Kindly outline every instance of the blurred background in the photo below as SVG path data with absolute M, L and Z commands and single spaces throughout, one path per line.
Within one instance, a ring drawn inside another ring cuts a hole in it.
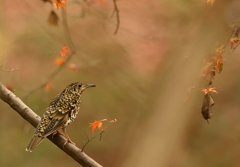
M 236 0 L 217 1 L 212 5 L 204 0 L 165 0 L 117 1 L 120 12 L 120 25 L 118 33 L 114 35 L 116 24 L 116 17 L 112 16 L 113 10 L 113 2 L 109 0 L 68 0 L 66 4 L 69 29 L 76 49 L 76 53 L 69 62 L 74 64 L 76 69 L 69 69 L 67 65 L 51 82 L 50 88 L 39 89 L 26 98 L 31 91 L 46 81 L 49 75 L 58 68 L 54 61 L 58 57 L 62 46 L 67 44 L 62 25 L 61 10 L 54 9 L 59 18 L 58 26 L 49 23 L 48 18 L 52 8 L 51 4 L 38 0 L 31 1 L 3 0 L 0 3 L 0 64 L 4 70 L 18 68 L 15 72 L 0 72 L 0 81 L 11 88 L 31 109 L 41 116 L 53 98 L 59 93 L 70 83 L 76 81 L 97 84 L 96 88 L 87 90 L 83 93 L 80 113 L 75 121 L 68 128 L 68 134 L 80 149 L 86 139 L 82 129 L 92 136 L 91 129 L 88 128 L 90 122 L 102 119 L 117 119 L 118 122 L 108 127 L 101 140 L 95 139 L 85 148 L 85 152 L 103 166 L 112 167 L 193 167 L 235 167 L 240 166 L 239 156 L 240 152 L 240 108 L 239 47 L 230 55 L 225 57 L 222 73 L 213 79 L 213 86 L 217 87 L 218 94 L 212 94 L 215 104 L 212 109 L 213 117 L 208 124 L 201 114 L 201 108 L 204 94 L 200 91 L 207 83 L 201 79 L 201 70 L 204 66 L 205 59 L 212 55 L 215 49 L 227 43 L 230 33 L 230 26 L 240 19 L 240 2 Z M 43 166 L 74 167 L 80 165 L 49 141 L 45 140 L 31 153 L 24 151 L 30 141 L 35 129 L 6 104 L 0 100 L 0 166 L 19 167 L 33 166 L 38 167 Z

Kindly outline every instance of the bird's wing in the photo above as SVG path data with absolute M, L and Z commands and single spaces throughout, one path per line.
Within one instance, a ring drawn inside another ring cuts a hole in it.
M 53 133 L 64 125 L 68 119 L 68 112 L 64 112 L 64 115 L 62 112 L 56 111 L 54 113 L 53 112 L 49 118 L 50 120 L 48 124 L 44 126 L 46 126 L 46 127 L 42 134 L 42 137 L 46 137 Z

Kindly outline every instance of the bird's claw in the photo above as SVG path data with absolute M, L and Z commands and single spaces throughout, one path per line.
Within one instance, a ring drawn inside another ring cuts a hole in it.
M 69 139 L 67 139 L 63 145 L 63 149 L 67 143 L 70 143 L 74 145 L 76 144 Z
M 52 134 L 52 140 L 53 138 L 56 134 L 58 134 L 64 136 L 66 136 L 64 134 L 57 130 Z

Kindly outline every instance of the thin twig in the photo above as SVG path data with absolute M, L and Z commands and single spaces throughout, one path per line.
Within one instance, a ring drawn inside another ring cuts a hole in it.
M 85 130 L 82 128 L 83 131 L 88 140 L 89 140 L 89 138 Z
M 231 34 L 230 34 L 228 39 L 227 40 L 227 41 L 224 46 L 223 49 L 225 49 L 227 45 L 229 42 L 229 41 L 234 33 L 234 32 L 233 30 Z
M 93 137 L 89 138 L 86 133 L 85 133 L 87 137 L 88 141 L 87 139 L 87 143 L 86 141 L 81 150 L 84 151 L 84 149 L 88 143 L 99 135 L 100 137 L 100 141 L 101 139 L 101 137 L 104 132 L 105 132 L 103 128 L 99 133 L 94 135 Z
M 223 48 L 224 50 L 232 37 L 233 36 L 234 36 L 238 37 L 238 33 L 235 32 L 238 31 L 239 27 L 237 28 L 235 28 L 236 24 L 240 21 L 239 20 L 235 22 L 235 25 L 234 23 L 232 30 L 231 28 L 231 32 L 227 40 L 225 45 L 224 46 Z M 230 49 L 232 50 L 228 51 L 226 55 L 224 55 L 225 57 L 231 55 L 239 45 L 240 44 L 238 40 L 238 44 L 234 47 Z
M 64 34 L 67 41 L 69 47 L 72 53 L 75 54 L 76 50 L 73 42 L 72 39 L 69 29 L 67 21 L 67 18 L 66 9 L 62 9 L 61 12 L 62 10 L 62 15 L 63 23 L 62 21 L 64 32 Z
M 40 120 L 40 117 L 34 112 L 19 98 L 13 93 L 6 88 L 5 86 L 0 83 L 0 98 L 5 102 L 9 104 L 11 108 L 12 108 L 20 114 L 20 116 L 35 127 L 37 127 L 38 124 Z M 82 150 L 75 146 L 71 144 L 67 144 L 63 149 L 63 144 L 64 144 L 66 140 L 63 136 L 59 135 L 55 135 L 53 138 L 51 134 L 48 138 L 50 140 L 62 150 L 70 156 L 80 164 L 85 167 L 102 167 L 101 165 L 96 162 L 91 158 L 89 156 L 82 152 Z
M 117 23 L 116 28 L 114 34 L 115 35 L 116 35 L 119 29 L 120 24 L 120 20 L 119 11 L 116 0 L 113 0 L 114 8 L 114 13 L 116 13 L 116 17 Z
M 223 48 L 224 49 L 225 49 L 227 45 L 229 42 L 229 41 L 235 32 L 234 27 L 236 26 L 239 21 L 239 19 L 233 24 L 232 28 L 233 26 L 233 29 L 232 29 L 230 34 Z

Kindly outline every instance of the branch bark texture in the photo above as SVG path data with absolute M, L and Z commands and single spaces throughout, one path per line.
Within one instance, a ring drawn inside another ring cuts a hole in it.
M 20 116 L 30 123 L 32 126 L 37 127 L 38 124 L 41 118 L 33 111 L 19 98 L 12 92 L 7 89 L 1 82 L 0 84 L 0 98 L 5 102 L 11 106 L 11 108 L 12 108 L 20 114 Z M 52 139 L 52 135 L 51 135 L 47 138 L 51 141 L 62 150 L 84 167 L 102 167 L 101 165 L 96 162 L 77 147 L 71 144 L 67 144 L 63 149 L 63 145 L 66 140 L 63 136 L 59 135 L 55 135 Z

